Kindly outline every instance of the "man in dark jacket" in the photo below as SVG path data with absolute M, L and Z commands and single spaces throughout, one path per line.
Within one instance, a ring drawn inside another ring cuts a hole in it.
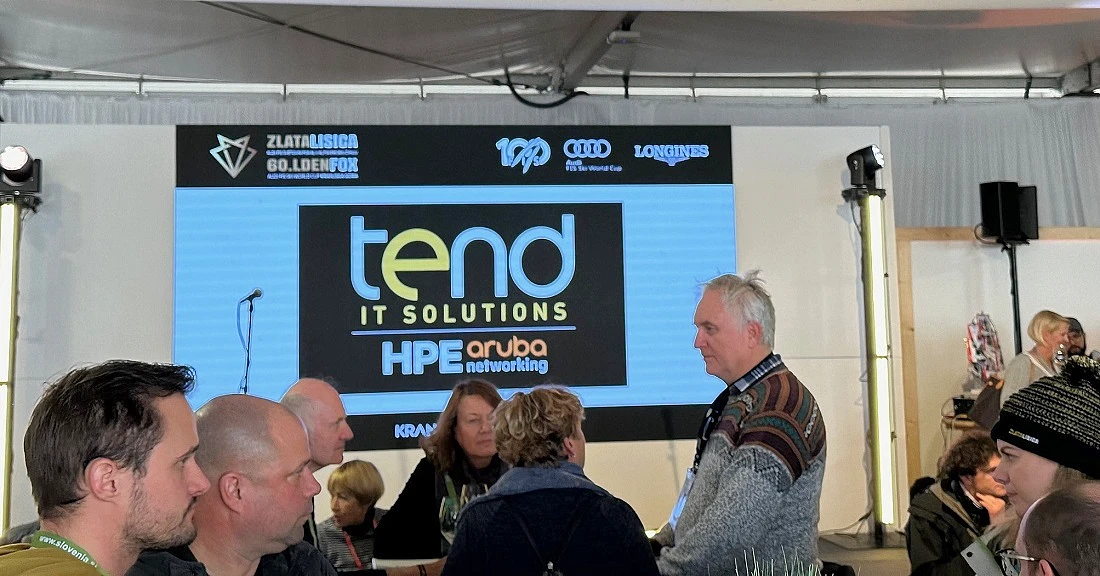
M 315 547 L 302 542 L 303 523 L 312 510 L 312 498 L 321 490 L 309 467 L 311 459 L 307 435 L 301 422 L 291 411 L 275 402 L 255 397 L 234 394 L 213 399 L 196 412 L 199 446 L 195 458 L 210 482 L 211 489 L 196 501 L 194 516 L 197 535 L 193 543 L 167 551 L 143 554 L 129 576 L 335 576 L 335 570 Z
M 910 518 L 906 528 L 907 545 L 913 576 L 973 576 L 973 571 L 959 553 L 979 537 L 990 523 L 1004 508 L 1005 489 L 991 477 L 1000 460 L 996 445 L 987 433 L 977 432 L 962 436 L 940 460 L 937 482 L 912 498 L 909 510 Z

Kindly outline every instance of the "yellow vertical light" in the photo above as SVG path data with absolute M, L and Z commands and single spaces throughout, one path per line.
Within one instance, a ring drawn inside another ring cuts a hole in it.
M 891 393 L 892 389 L 889 314 L 885 249 L 885 231 L 882 197 L 872 193 L 861 198 L 861 223 L 863 227 L 863 263 L 864 309 L 866 319 L 868 387 L 871 430 L 872 459 L 875 511 L 877 521 L 883 524 L 893 524 L 896 520 L 893 425 Z
M 2 416 L 0 423 L 0 437 L 3 441 L 3 475 L 0 479 L 0 491 L 3 497 L 0 503 L 0 523 L 5 532 L 10 524 L 10 507 L 12 455 L 13 382 L 17 310 L 16 306 L 18 262 L 18 245 L 21 208 L 16 202 L 0 203 L 0 340 L 0 409 Z

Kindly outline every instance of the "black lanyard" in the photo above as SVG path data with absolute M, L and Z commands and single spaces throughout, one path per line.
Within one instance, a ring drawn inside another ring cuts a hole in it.
M 711 435 L 715 429 L 723 411 L 729 399 L 733 389 L 743 392 L 761 380 L 776 368 L 782 365 L 782 361 L 779 355 L 772 353 L 736 381 L 729 385 L 719 394 L 708 408 L 706 415 L 700 426 L 697 439 L 697 445 L 692 468 L 693 473 L 697 472 L 703 453 Z
M 700 426 L 697 439 L 697 445 L 692 468 L 693 473 L 697 472 L 702 455 L 710 436 L 713 432 L 715 428 L 723 410 L 729 399 L 731 387 L 728 387 L 719 394 L 708 408 L 704 419 Z

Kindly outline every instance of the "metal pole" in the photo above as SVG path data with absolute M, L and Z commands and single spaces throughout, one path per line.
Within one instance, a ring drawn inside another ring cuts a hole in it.
M 251 357 L 251 341 L 253 325 L 254 304 L 254 300 L 248 300 L 248 324 L 246 350 L 246 359 L 244 377 L 241 392 L 246 395 L 248 394 L 248 388 L 250 371 Z
M 1020 308 L 1019 303 L 1017 266 L 1016 253 L 1016 245 L 1009 243 L 1005 243 L 1003 250 L 1008 252 L 1010 267 L 1010 272 L 1011 290 L 1014 321 L 1014 334 L 1015 352 L 1017 356 L 1022 353 L 1022 344 Z

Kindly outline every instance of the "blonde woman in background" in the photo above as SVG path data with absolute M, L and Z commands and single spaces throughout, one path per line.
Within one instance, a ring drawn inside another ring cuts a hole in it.
M 386 510 L 374 506 L 384 493 L 384 485 L 380 473 L 372 463 L 360 460 L 352 460 L 341 465 L 329 477 L 327 487 L 330 494 L 333 516 L 318 525 L 318 547 L 338 572 L 361 571 L 370 568 L 374 549 L 374 530 Z
M 1057 372 L 1054 366 L 1054 358 L 1060 346 L 1068 346 L 1069 342 L 1068 332 L 1070 324 L 1069 319 L 1049 310 L 1042 310 L 1033 317 L 1028 326 L 1028 335 L 1036 343 L 1033 348 L 1013 358 L 1005 367 L 1004 382 L 1000 395 L 1001 408 L 1009 397 L 1031 383 L 1041 378 L 1054 376 Z

